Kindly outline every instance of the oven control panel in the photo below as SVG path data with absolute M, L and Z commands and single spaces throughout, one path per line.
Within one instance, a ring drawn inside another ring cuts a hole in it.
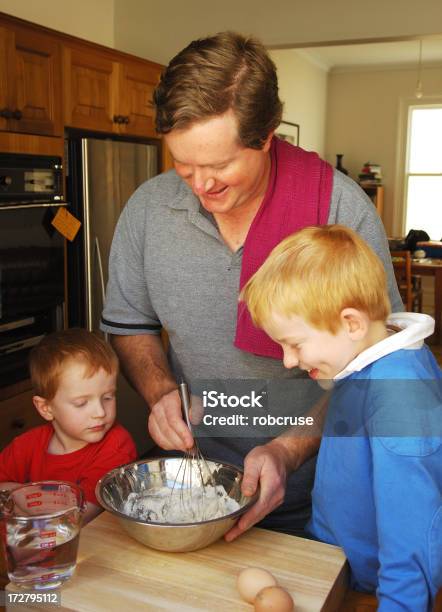
M 57 203 L 63 200 L 63 185 L 62 162 L 61 157 L 34 155 L 0 153 L 0 206 L 7 206 L 13 204 L 21 204 L 41 202 Z

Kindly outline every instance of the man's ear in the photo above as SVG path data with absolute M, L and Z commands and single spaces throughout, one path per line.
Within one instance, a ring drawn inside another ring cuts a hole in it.
M 45 420 L 52 421 L 54 419 L 52 409 L 49 402 L 44 398 L 40 396 L 35 395 L 32 399 L 34 405 L 36 409 L 39 413 Z
M 366 314 L 355 308 L 346 308 L 341 311 L 341 322 L 348 334 L 351 340 L 356 341 L 363 340 L 368 332 L 369 326 L 369 320 Z
M 270 150 L 271 142 L 275 132 L 276 131 L 272 130 L 267 137 L 265 141 L 261 150 L 265 153 L 266 153 Z

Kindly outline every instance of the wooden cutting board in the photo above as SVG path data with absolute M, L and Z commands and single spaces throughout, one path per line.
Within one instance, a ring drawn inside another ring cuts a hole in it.
M 236 576 L 246 566 L 259 566 L 272 572 L 279 584 L 290 592 L 295 602 L 297 612 L 338 610 L 347 589 L 347 567 L 343 552 L 338 547 L 261 529 L 254 528 L 229 545 L 223 539 L 202 550 L 186 553 L 167 553 L 149 549 L 128 536 L 113 516 L 105 512 L 84 528 L 81 534 L 76 575 L 61 589 L 61 607 L 53 610 L 91 612 L 123 612 L 152 611 L 189 612 L 194 611 L 251 612 L 253 607 L 241 600 L 236 588 Z M 15 612 L 19 609 L 15 607 L 10 610 Z M 33 605 L 32 610 L 41 609 Z

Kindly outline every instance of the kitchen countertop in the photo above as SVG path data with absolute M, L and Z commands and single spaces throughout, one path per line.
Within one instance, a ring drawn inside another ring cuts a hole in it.
M 10 607 L 11 611 L 48 609 L 88 612 L 155 611 L 162 610 L 186 612 L 197 610 L 230 612 L 253 611 L 252 606 L 242 601 L 236 589 L 236 576 L 245 566 L 259 566 L 272 572 L 280 585 L 287 589 L 294 599 L 297 612 L 305 612 L 337 610 L 347 590 L 347 565 L 342 549 L 329 545 L 254 527 L 231 544 L 221 540 L 202 550 L 186 553 L 165 553 L 148 548 L 129 537 L 120 526 L 116 518 L 105 511 L 81 531 L 77 568 L 74 577 L 61 589 L 61 607 Z M 9 584 L 7 590 L 17 591 Z

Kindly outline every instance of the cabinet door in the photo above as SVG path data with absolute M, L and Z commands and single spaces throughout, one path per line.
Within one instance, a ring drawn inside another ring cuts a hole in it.
M 35 408 L 32 402 L 33 391 L 27 391 L 10 398 L 6 400 L 0 401 L 0 411 L 2 422 L 2 428 L 0 432 L 0 450 L 10 443 L 14 437 L 23 433 L 33 427 L 45 423 Z
M 118 125 L 114 120 L 114 93 L 118 86 L 118 79 L 117 64 L 108 58 L 88 49 L 65 48 L 64 55 L 64 66 L 65 88 L 64 92 L 65 106 L 65 126 L 109 132 L 118 131 Z
M 14 48 L 15 96 L 16 104 L 14 109 L 16 117 L 10 120 L 10 131 L 48 135 L 58 135 L 62 133 L 61 112 L 61 64 L 59 43 L 46 35 L 41 35 L 30 30 L 18 28 L 14 33 Z
M 0 130 L 9 130 L 9 121 L 6 117 L 15 105 L 15 76 L 13 71 L 14 59 L 13 55 L 14 41 L 14 36 L 12 31 L 4 27 L 0 27 Z
M 153 67 L 146 64 L 134 62 L 125 62 L 119 65 L 120 73 L 120 97 L 116 104 L 117 111 L 124 117 L 124 122 L 120 126 L 120 133 L 123 133 L 145 137 L 157 137 L 154 125 L 154 111 L 152 103 L 152 97 L 153 91 L 159 79 L 160 74 L 159 69 Z

